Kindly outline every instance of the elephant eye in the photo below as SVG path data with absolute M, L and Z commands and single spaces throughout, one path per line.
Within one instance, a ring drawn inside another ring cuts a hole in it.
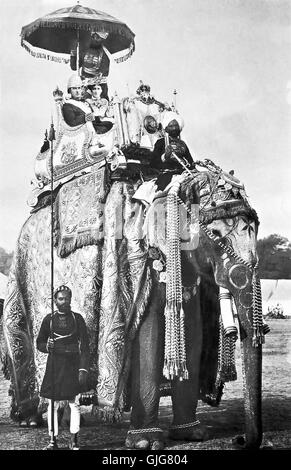
M 222 237 L 222 233 L 217 229 L 212 229 L 212 234 L 217 237 Z

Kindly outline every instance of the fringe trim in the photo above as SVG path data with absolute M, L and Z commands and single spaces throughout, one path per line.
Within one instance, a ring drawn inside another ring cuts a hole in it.
M 226 201 L 224 205 L 220 207 L 215 207 L 208 210 L 200 210 L 199 215 L 200 213 L 200 222 L 204 224 L 208 224 L 215 220 L 227 218 L 232 218 L 232 217 L 245 215 L 249 217 L 254 220 L 259 225 L 259 220 L 256 211 L 249 206 L 246 207 L 246 201 L 236 201 L 232 203 Z
M 33 57 L 46 59 L 55 62 L 62 63 L 66 63 L 66 64 L 70 62 L 70 57 L 67 57 L 69 58 L 59 56 L 57 53 L 52 54 L 47 52 L 43 49 L 38 50 L 32 46 L 26 41 L 24 40 L 23 39 L 21 44 L 23 48 L 29 52 L 29 54 L 33 56 Z
M 67 64 L 70 62 L 70 58 L 69 54 L 63 54 L 68 56 L 66 57 L 62 56 L 57 53 L 49 53 L 42 49 L 35 48 L 28 43 L 27 41 L 23 40 L 22 43 L 22 47 L 31 55 L 36 58 L 41 58 L 54 62 L 63 63 Z M 132 56 L 134 51 L 134 47 L 133 47 L 131 48 L 126 49 L 127 52 L 123 55 L 121 57 L 115 58 L 113 53 L 111 55 L 113 59 L 116 63 L 120 63 L 124 62 Z
M 122 418 L 122 413 L 120 409 L 109 406 L 101 407 L 94 405 L 92 408 L 92 415 L 96 416 L 97 420 L 103 422 L 111 424 L 114 423 L 121 422 Z
M 120 63 L 125 61 L 131 57 L 135 49 L 134 44 L 134 42 L 127 50 L 128 52 L 124 55 L 118 58 L 115 58 L 113 55 L 113 58 L 116 63 Z
M 253 332 L 252 343 L 253 347 L 257 347 L 265 343 L 264 329 L 262 309 L 262 304 L 261 285 L 260 280 L 256 267 L 253 272 L 252 286 L 253 288 Z
M 77 235 L 74 239 L 68 240 L 63 240 L 58 248 L 57 252 L 59 257 L 64 258 L 68 256 L 77 249 L 80 248 L 90 245 L 98 245 L 102 243 L 103 241 L 103 237 L 98 239 L 98 235 L 96 236 L 95 236 L 91 234 L 84 234 L 80 235 Z
M 104 240 L 104 235 L 103 228 L 100 232 L 101 223 L 99 228 L 88 229 L 83 233 L 77 232 L 74 236 L 70 237 L 61 237 L 60 220 L 60 212 L 59 208 L 60 200 L 60 194 L 59 190 L 55 197 L 54 206 L 54 245 L 57 250 L 58 257 L 65 258 L 75 251 L 76 249 L 91 245 L 101 245 Z M 101 188 L 101 193 L 98 199 L 101 203 L 105 202 L 109 191 L 109 187 L 106 181 L 105 188 Z M 105 173 L 104 177 L 107 182 L 107 176 Z

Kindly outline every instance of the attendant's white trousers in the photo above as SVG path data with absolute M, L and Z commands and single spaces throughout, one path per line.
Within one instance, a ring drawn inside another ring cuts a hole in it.
M 70 427 L 70 433 L 74 434 L 78 433 L 80 429 L 80 415 L 79 394 L 73 399 L 68 401 L 71 410 Z M 54 401 L 54 436 L 58 436 L 58 426 L 57 411 L 59 407 L 60 401 Z M 47 419 L 48 423 L 48 427 L 49 435 L 52 435 L 51 422 L 51 400 L 49 400 Z

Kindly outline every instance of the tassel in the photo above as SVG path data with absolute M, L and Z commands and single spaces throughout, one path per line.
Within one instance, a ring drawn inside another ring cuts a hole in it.
M 96 416 L 97 420 L 110 424 L 120 422 L 122 418 L 122 414 L 120 410 L 110 406 L 101 407 L 97 406 L 93 406 L 92 409 L 92 415 Z
M 188 379 L 188 373 L 186 363 L 185 339 L 184 322 L 184 312 L 182 306 L 182 289 L 180 233 L 179 203 L 177 194 L 181 185 L 177 182 L 170 190 L 167 197 L 167 247 L 166 270 L 167 279 L 166 288 L 165 328 L 165 355 L 163 373 L 165 377 L 172 380 L 177 377 L 181 380 Z
M 258 276 L 257 267 L 255 267 L 253 273 L 252 283 L 253 291 L 253 332 L 252 343 L 253 347 L 257 347 L 260 345 L 265 343 L 264 330 L 263 318 L 262 311 L 262 306 L 261 287 L 260 280 Z

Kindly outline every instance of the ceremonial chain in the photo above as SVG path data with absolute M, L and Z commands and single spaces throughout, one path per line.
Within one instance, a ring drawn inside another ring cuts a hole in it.
M 132 434 L 149 433 L 158 432 L 163 433 L 163 430 L 160 428 L 143 428 L 139 429 L 133 429 L 128 430 L 128 434 Z
M 172 425 L 171 424 L 170 429 L 182 429 L 194 427 L 200 424 L 200 422 L 201 421 L 197 420 L 196 421 L 184 424 L 176 425 Z

